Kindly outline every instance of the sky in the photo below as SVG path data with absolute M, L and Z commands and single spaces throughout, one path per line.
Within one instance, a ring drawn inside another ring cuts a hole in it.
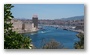
M 33 14 L 34 15 L 37 15 L 38 17 L 38 19 L 58 19 L 71 17 L 76 16 L 80 16 L 84 15 L 84 4 L 13 4 L 14 7 L 11 9 L 12 13 L 15 18 L 24 19 L 32 19 Z

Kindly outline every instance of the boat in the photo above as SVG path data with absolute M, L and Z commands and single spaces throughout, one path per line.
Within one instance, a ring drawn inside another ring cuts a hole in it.
M 66 30 L 68 29 L 64 29 L 62 30 Z

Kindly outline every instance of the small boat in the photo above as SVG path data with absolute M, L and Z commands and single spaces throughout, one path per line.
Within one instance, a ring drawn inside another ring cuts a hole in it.
M 58 28 L 57 26 L 56 29 Z
M 62 30 L 66 30 L 68 29 L 64 29 Z

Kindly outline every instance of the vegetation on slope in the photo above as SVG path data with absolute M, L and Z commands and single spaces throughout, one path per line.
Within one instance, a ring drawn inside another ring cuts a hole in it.
M 76 43 L 75 44 L 75 49 L 84 49 L 84 34 L 83 33 L 79 33 L 77 36 L 79 37 L 77 38 L 81 38 L 79 39 L 81 40 Z

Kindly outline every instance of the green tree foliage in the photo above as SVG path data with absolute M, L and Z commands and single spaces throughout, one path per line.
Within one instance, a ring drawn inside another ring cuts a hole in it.
M 63 49 L 65 47 L 63 45 L 58 42 L 54 40 L 51 40 L 51 41 L 45 44 L 44 43 L 43 49 Z
M 31 43 L 31 39 L 29 37 L 25 37 L 20 34 L 16 33 L 18 32 L 12 31 L 12 27 L 13 27 L 11 22 L 12 18 L 15 18 L 12 16 L 11 9 L 13 7 L 15 7 L 10 4 L 5 4 L 4 7 L 4 48 L 7 49 L 24 49 L 22 48 L 27 49 L 31 48 L 30 43 Z
M 77 38 L 81 38 L 79 39 L 81 40 L 76 43 L 75 44 L 75 49 L 84 49 L 84 34 L 83 33 L 79 33 L 77 36 L 79 37 Z

